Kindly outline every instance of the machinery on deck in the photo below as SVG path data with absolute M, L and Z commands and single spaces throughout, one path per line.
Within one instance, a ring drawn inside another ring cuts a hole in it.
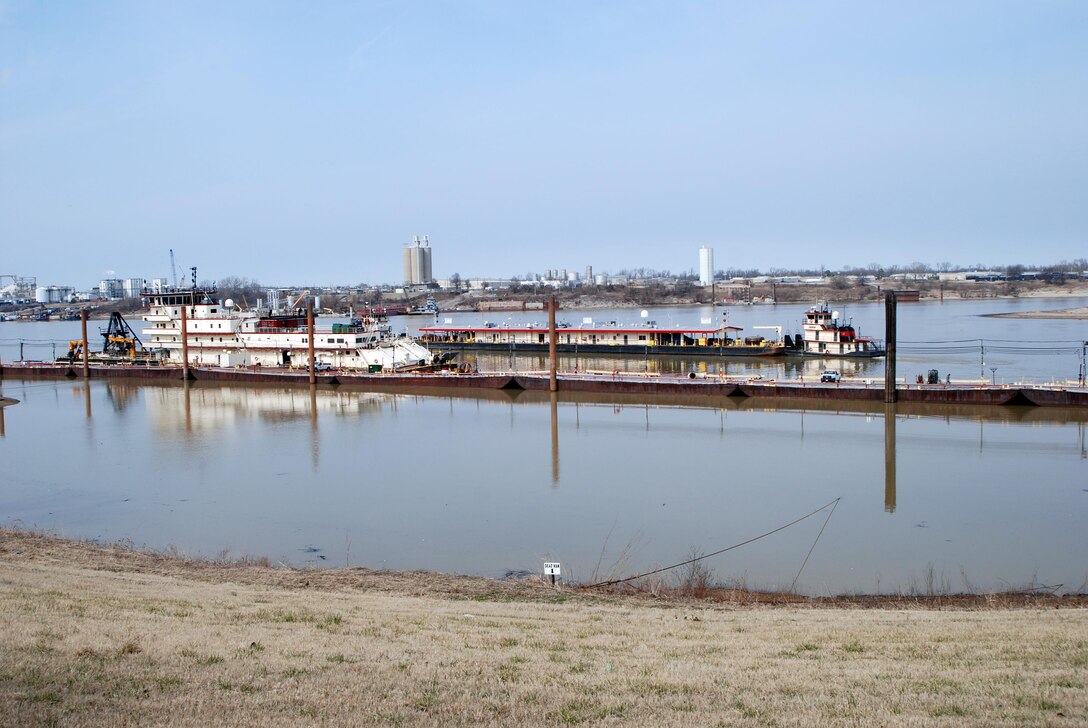
M 119 312 L 112 312 L 106 329 L 101 333 L 104 340 L 101 352 L 89 352 L 88 360 L 93 363 L 108 364 L 128 363 L 142 365 L 158 365 L 165 357 L 165 350 L 147 350 L 138 336 Z M 81 340 L 70 341 L 67 361 L 72 364 L 83 357 L 83 345 Z

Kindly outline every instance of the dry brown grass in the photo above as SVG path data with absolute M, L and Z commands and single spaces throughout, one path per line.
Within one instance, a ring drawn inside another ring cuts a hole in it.
M 512 583 L 438 575 L 286 569 L 257 565 L 199 563 L 0 530 L 0 723 L 8 725 L 301 725 L 566 725 L 603 723 L 642 725 L 1088 725 L 1088 614 L 1081 600 L 1039 600 L 1040 607 L 948 609 L 916 608 L 821 608 L 811 601 L 785 606 L 683 601 L 551 589 L 539 582 Z

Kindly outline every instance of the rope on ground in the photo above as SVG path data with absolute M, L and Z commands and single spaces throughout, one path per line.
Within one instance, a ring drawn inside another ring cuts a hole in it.
M 831 507 L 832 513 L 840 500 L 841 496 L 817 509 L 788 523 L 754 537 L 719 550 L 674 564 L 621 579 L 608 580 L 588 585 L 588 588 L 607 586 L 628 582 L 691 564 L 735 549 L 767 537 L 799 523 Z M 824 526 L 828 525 L 826 519 Z M 823 527 L 820 532 L 822 535 Z M 805 560 L 807 563 L 808 555 Z

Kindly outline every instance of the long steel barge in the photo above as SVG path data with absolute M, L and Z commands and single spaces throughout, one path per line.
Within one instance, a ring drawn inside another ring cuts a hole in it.
M 559 391 L 597 393 L 608 395 L 673 396 L 794 399 L 834 401 L 882 402 L 884 395 L 883 384 L 872 382 L 846 382 L 831 384 L 703 376 L 678 377 L 600 372 L 575 374 L 563 373 L 558 376 Z M 896 391 L 900 402 L 924 404 L 989 405 L 1039 407 L 1088 407 L 1088 388 L 1082 384 L 1025 385 L 939 384 L 899 384 Z M 345 371 L 316 373 L 316 382 L 322 386 L 349 386 L 372 391 L 399 391 L 429 389 L 434 391 L 465 390 L 549 391 L 548 373 L 464 373 L 460 372 L 367 374 Z M 200 367 L 189 367 L 190 380 L 239 384 L 308 384 L 308 371 L 296 369 L 285 370 Z M 149 381 L 179 381 L 184 376 L 180 367 L 89 366 L 89 378 L 124 378 Z M 0 379 L 78 379 L 83 377 L 82 367 L 62 364 L 5 364 L 0 367 Z

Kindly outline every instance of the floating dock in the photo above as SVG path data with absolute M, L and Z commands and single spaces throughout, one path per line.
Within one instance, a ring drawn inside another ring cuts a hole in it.
M 861 380 L 829 384 L 792 380 L 784 381 L 728 378 L 709 375 L 667 376 L 600 372 L 596 373 L 558 373 L 558 391 L 637 396 L 648 398 L 669 396 L 750 398 L 833 401 L 884 402 L 885 388 L 883 382 Z M 1088 407 L 1088 388 L 1082 386 L 1018 384 L 899 384 L 896 389 L 899 402 L 920 404 L 1021 406 L 1028 407 Z M 468 390 L 549 391 L 549 372 L 433 373 L 366 373 L 318 372 L 314 377 L 319 386 L 342 386 L 375 391 Z M 309 384 L 309 371 L 195 367 L 188 368 L 190 381 L 238 384 Z M 150 381 L 182 381 L 183 369 L 177 366 L 136 367 L 120 366 L 88 366 L 88 377 L 94 379 L 124 379 Z M 17 363 L 0 365 L 0 379 L 82 379 L 83 367 L 64 364 Z

